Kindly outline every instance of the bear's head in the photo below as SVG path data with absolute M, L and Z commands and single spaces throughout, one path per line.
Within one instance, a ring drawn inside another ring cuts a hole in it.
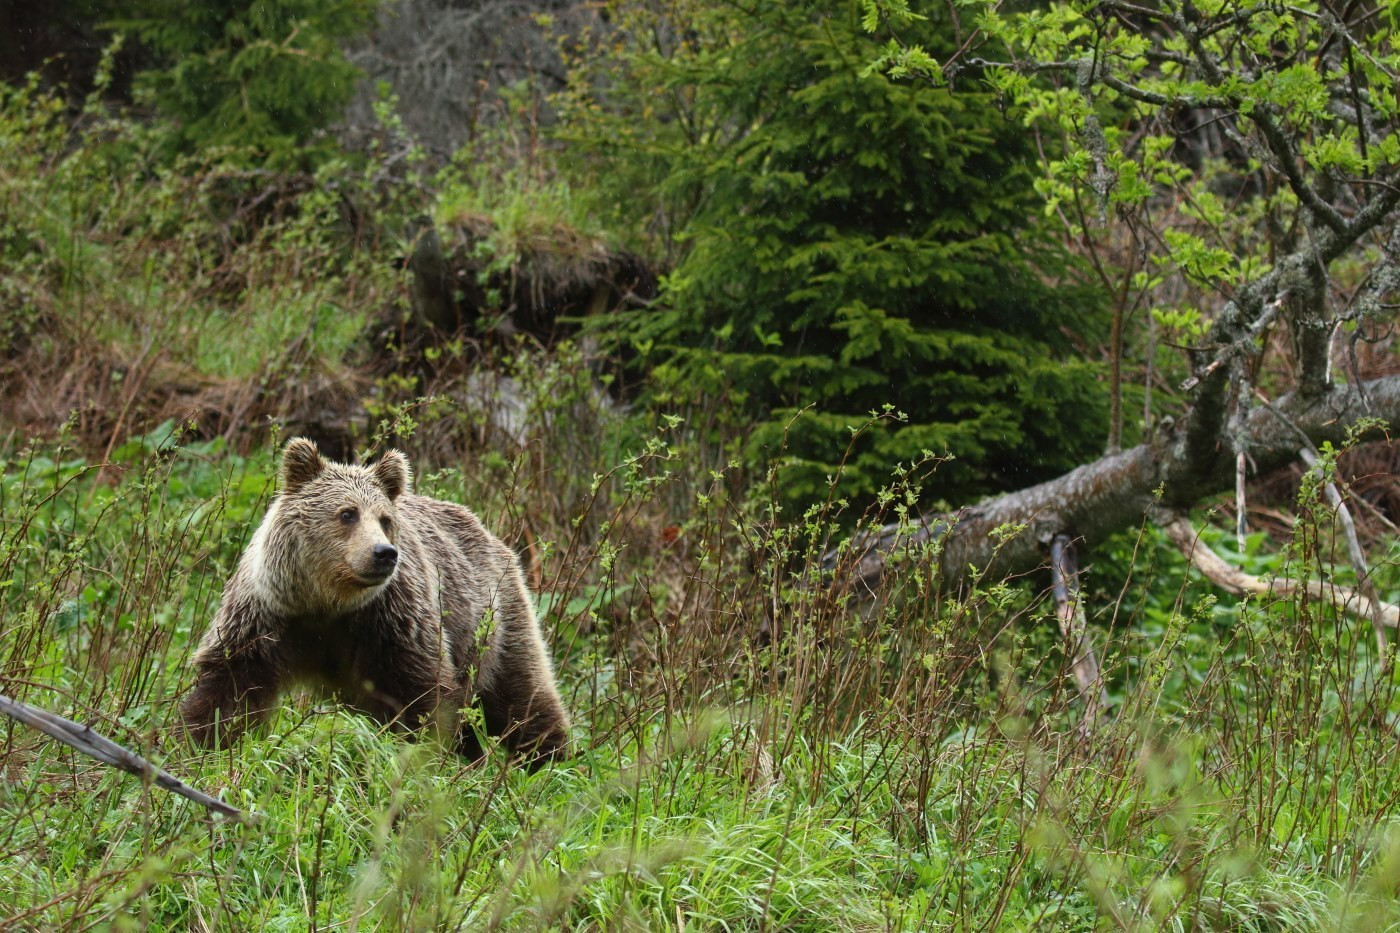
M 281 490 L 249 550 L 256 551 L 255 585 L 282 613 L 311 615 L 353 611 L 369 602 L 391 581 L 399 565 L 397 501 L 409 489 L 412 474 L 406 457 L 396 449 L 386 453 L 372 466 L 350 466 L 323 459 L 315 443 L 305 438 L 293 438 L 284 449 L 280 473 Z

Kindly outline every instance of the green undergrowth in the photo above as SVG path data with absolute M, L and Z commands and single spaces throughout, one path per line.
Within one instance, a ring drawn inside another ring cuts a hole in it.
M 246 166 L 244 149 L 211 146 L 179 159 L 168 154 L 169 128 L 147 125 L 101 103 L 107 74 L 76 117 L 60 93 L 41 89 L 36 78 L 24 87 L 0 86 L 0 146 L 7 155 L 0 171 L 0 295 L 6 310 L 0 325 L 0 360 L 9 381 L 60 379 L 46 370 L 68 371 L 68 379 L 99 377 L 79 399 L 91 405 L 103 400 L 105 369 L 116 387 L 134 398 L 173 385 L 185 387 L 228 381 L 252 385 L 291 373 L 333 372 L 354 361 L 369 315 L 403 300 L 403 273 L 386 260 L 385 230 L 357 224 L 364 214 L 377 213 L 391 226 L 412 190 L 375 183 L 363 160 L 349 155 L 320 162 L 314 172 L 277 172 Z
M 429 740 L 408 743 L 322 698 L 292 693 L 271 723 L 227 752 L 192 751 L 173 732 L 191 649 L 270 494 L 271 449 L 239 457 L 217 441 L 184 441 L 175 426 L 117 446 L 104 467 L 53 444 L 8 451 L 0 468 L 0 691 L 83 721 L 253 816 L 241 825 L 84 758 L 12 722 L 1 726 L 0 919 L 22 927 L 281 928 L 935 929 L 939 928 L 1376 929 L 1399 923 L 1400 839 L 1392 802 L 1400 783 L 1394 678 L 1380 670 L 1366 623 L 1296 599 L 1236 601 L 1196 581 L 1153 534 L 1104 548 L 1090 615 L 1108 674 L 1113 717 L 1085 737 L 1049 608 L 1031 588 L 984 581 L 956 597 L 917 594 L 933 555 L 911 555 L 889 600 L 877 610 L 802 577 L 821 547 L 822 512 L 791 526 L 773 524 L 772 511 L 687 468 L 683 431 L 666 420 L 652 435 L 637 430 L 568 509 L 544 510 L 550 466 L 501 451 L 445 470 L 419 462 L 423 490 L 471 503 L 524 553 L 574 721 L 575 756 L 534 774 L 510 767 L 498 750 L 472 766 Z M 1254 538 L 1242 560 L 1256 573 L 1318 561 L 1326 515 L 1314 513 L 1283 549 Z M 776 645 L 755 637 L 767 616 L 786 624 Z M 1384 564 L 1377 577 L 1393 599 L 1396 569 Z

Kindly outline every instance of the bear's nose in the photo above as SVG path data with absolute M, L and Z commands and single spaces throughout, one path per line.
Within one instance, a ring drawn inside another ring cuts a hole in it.
M 386 568 L 394 566 L 396 562 L 398 553 L 396 548 L 389 544 L 377 544 L 373 549 L 373 557 L 374 561 L 377 566 Z

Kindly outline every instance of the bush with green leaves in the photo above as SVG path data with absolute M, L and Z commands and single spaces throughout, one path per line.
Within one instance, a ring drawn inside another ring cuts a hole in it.
M 917 460 L 925 450 L 958 458 L 939 473 L 940 496 L 955 500 L 990 489 L 1020 487 L 1071 468 L 1102 447 L 1105 411 L 1097 365 L 1081 351 L 1100 337 L 1102 306 L 1040 223 L 1032 177 L 1037 156 L 1020 123 L 970 83 L 954 92 L 907 86 L 870 71 L 879 49 L 862 31 L 856 4 L 772 3 L 715 7 L 678 2 L 663 7 L 615 4 L 612 55 L 575 61 L 573 95 L 563 108 L 564 137 L 609 202 L 625 213 L 656 205 L 647 234 L 652 250 L 671 250 L 675 261 L 661 305 L 628 313 L 601 325 L 649 369 L 654 397 L 681 406 L 722 397 L 736 422 L 749 422 L 748 454 L 773 453 L 786 437 L 785 490 L 795 502 L 825 495 L 826 477 L 844 471 L 843 493 L 868 498 L 893 463 Z M 838 464 L 853 428 L 887 405 L 902 413 L 862 435 L 846 463 Z M 952 32 L 936 13 L 919 26 L 930 47 L 947 46 Z
M 314 134 L 337 118 L 351 97 L 360 72 L 344 58 L 343 41 L 370 27 L 378 0 L 263 0 L 228 3 L 141 0 L 136 5 L 123 5 L 111 27 L 132 32 L 152 50 L 158 64 L 138 77 L 138 94 L 146 94 L 160 112 L 174 121 L 170 139 L 179 150 L 187 152 L 208 147 L 228 147 L 247 151 L 251 161 L 264 161 L 272 168 L 308 167 L 333 151 L 332 141 Z

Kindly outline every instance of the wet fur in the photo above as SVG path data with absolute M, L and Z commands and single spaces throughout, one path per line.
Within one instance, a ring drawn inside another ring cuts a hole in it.
M 488 734 L 500 736 L 514 753 L 532 762 L 558 755 L 566 748 L 568 723 L 516 555 L 463 506 L 411 494 L 408 461 L 393 450 L 372 467 L 347 466 L 323 460 L 312 442 L 298 438 L 286 445 L 281 473 L 282 487 L 226 587 L 221 604 L 195 655 L 196 683 L 181 705 L 187 731 L 200 744 L 226 746 L 271 710 L 279 692 L 293 683 L 308 683 L 339 695 L 347 704 L 399 730 L 436 727 L 454 736 L 463 755 L 480 755 L 474 730 L 462 727 L 461 709 L 479 702 Z M 387 580 L 375 580 L 374 548 L 386 544 L 398 550 L 397 562 Z M 355 510 L 357 521 L 343 521 L 346 510 Z

